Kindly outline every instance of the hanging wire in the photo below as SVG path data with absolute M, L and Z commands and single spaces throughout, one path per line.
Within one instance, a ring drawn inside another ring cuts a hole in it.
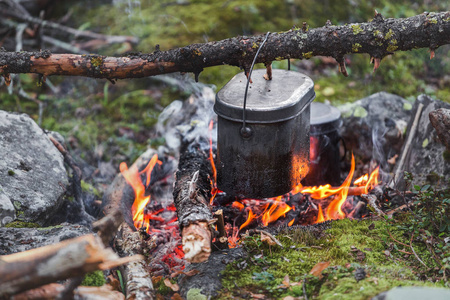
M 250 128 L 246 127 L 246 107 L 247 95 L 250 81 L 252 72 L 258 56 L 262 48 L 267 40 L 269 35 L 271 34 L 268 31 L 263 41 L 257 51 L 253 61 L 248 75 L 246 87 L 244 96 L 243 111 L 243 118 L 242 116 L 243 121 L 243 125 L 241 129 L 241 135 L 246 138 L 250 137 L 252 133 Z

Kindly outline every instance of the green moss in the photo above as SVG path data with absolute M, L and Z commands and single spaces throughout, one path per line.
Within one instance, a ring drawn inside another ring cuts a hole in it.
M 103 286 L 106 282 L 103 272 L 99 270 L 86 274 L 81 284 L 83 286 Z
M 385 38 L 385 40 L 387 40 L 391 38 L 392 38 L 393 34 L 394 36 L 394 31 L 393 33 L 392 29 L 388 29 L 390 30 L 386 33 Z
M 21 204 L 22 206 L 21 202 L 20 202 L 16 200 L 14 200 L 13 203 L 13 205 L 16 210 L 20 210 L 21 208 Z
M 37 230 L 42 231 L 49 231 L 53 229 L 63 228 L 63 225 L 53 225 L 55 226 L 41 227 L 37 228 Z
M 389 45 L 386 50 L 389 52 L 394 52 L 398 47 L 399 46 L 393 45 Z
M 11 176 L 15 175 L 15 172 L 12 170 L 8 170 L 8 175 Z
M 84 192 L 87 192 L 93 194 L 98 197 L 101 198 L 102 196 L 98 189 L 95 188 L 95 187 L 88 183 L 83 180 L 81 180 L 81 187 Z
M 443 157 L 445 161 L 450 162 L 450 151 L 446 150 L 443 152 Z
M 418 264 L 414 257 L 404 258 L 404 253 L 400 252 L 395 248 L 385 252 L 390 247 L 393 240 L 391 236 L 397 240 L 404 243 L 409 242 L 403 231 L 382 221 L 360 221 L 346 219 L 333 222 L 331 228 L 319 233 L 302 229 L 297 229 L 277 235 L 284 247 L 274 246 L 270 247 L 261 241 L 259 236 L 251 236 L 242 241 L 250 256 L 246 259 L 247 265 L 243 268 L 239 262 L 227 266 L 222 281 L 224 288 L 221 299 L 230 298 L 230 293 L 238 289 L 243 289 L 278 299 L 288 296 L 298 297 L 302 295 L 301 284 L 297 288 L 285 289 L 279 287 L 287 274 L 291 283 L 297 282 L 301 283 L 306 276 L 306 287 L 308 296 L 326 299 L 336 294 L 338 298 L 359 299 L 368 299 L 383 291 L 401 284 L 406 285 L 420 285 L 443 286 L 442 283 L 431 284 L 419 281 L 416 277 L 416 270 L 410 267 Z M 324 278 L 320 280 L 307 274 L 319 262 L 330 262 L 330 266 L 322 272 Z M 355 268 L 363 268 L 369 276 L 357 283 L 354 277 Z M 427 261 L 430 257 L 425 246 L 416 245 L 415 249 L 419 256 Z M 362 261 L 358 259 L 354 249 L 358 249 L 365 253 Z M 389 226 L 390 235 L 385 229 Z
M 382 35 L 381 31 L 377 30 L 376 29 L 373 33 L 374 37 L 378 38 L 383 36 Z
M 353 29 L 353 34 L 356 35 L 363 32 L 363 29 L 359 26 L 361 25 L 351 25 L 352 31 Z
M 189 300 L 207 300 L 207 297 L 201 293 L 201 289 L 193 288 L 187 292 L 186 299 Z
M 21 220 L 16 220 L 12 222 L 5 225 L 5 227 L 10 228 L 35 228 L 40 227 L 40 225 L 36 223 L 20 221 Z
M 437 24 L 437 20 L 435 16 L 434 18 L 428 19 L 429 23 L 433 24 Z
M 311 50 L 310 52 L 304 53 L 303 52 L 303 56 L 305 59 L 309 59 L 313 57 L 313 53 Z
M 352 45 L 352 51 L 354 52 L 358 52 L 361 47 L 362 47 L 361 44 L 357 43 L 356 43 Z
M 90 61 L 93 68 L 94 67 L 96 68 L 102 65 L 103 63 L 103 58 L 100 56 L 95 56 L 93 57 L 92 57 Z

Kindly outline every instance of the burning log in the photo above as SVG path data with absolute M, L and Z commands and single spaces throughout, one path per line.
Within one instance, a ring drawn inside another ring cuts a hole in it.
M 12 295 L 50 283 L 69 278 L 80 277 L 89 272 L 96 270 L 104 270 L 116 267 L 120 265 L 139 260 L 143 258 L 141 255 L 137 255 L 129 257 L 120 258 L 110 249 L 104 246 L 101 239 L 91 234 L 63 241 L 57 244 L 45 246 L 27 251 L 0 257 L 0 276 L 2 280 L 0 283 L 0 299 L 7 298 Z
M 174 187 L 174 201 L 177 211 L 178 219 L 182 237 L 182 243 L 186 259 L 191 262 L 202 262 L 208 259 L 211 249 L 212 230 L 210 223 L 213 218 L 209 204 L 211 196 L 210 172 L 210 168 L 208 164 L 208 157 L 204 151 L 192 145 L 185 145 L 181 152 L 179 164 Z
M 135 54 L 124 57 L 109 57 L 97 55 L 52 54 L 48 52 L 0 52 L 0 75 L 4 75 L 6 83 L 10 82 L 10 73 L 37 73 L 44 76 L 61 75 L 83 76 L 109 79 L 138 78 L 174 72 L 192 72 L 196 74 L 196 78 L 205 67 L 227 64 L 244 68 L 247 73 L 265 35 L 250 37 L 236 37 L 220 41 L 201 44 L 195 44 L 180 48 L 164 51 L 157 50 L 150 54 Z M 405 19 L 385 19 L 377 12 L 372 22 L 336 26 L 328 25 L 314 29 L 305 28 L 270 34 L 265 47 L 261 51 L 256 62 L 268 64 L 275 60 L 295 58 L 306 59 L 319 55 L 333 57 L 339 64 L 340 71 L 346 76 L 344 56 L 349 53 L 369 53 L 375 69 L 379 67 L 381 59 L 397 51 L 404 51 L 420 48 L 430 48 L 433 57 L 435 49 L 450 42 L 450 11 L 435 13 L 425 13 Z

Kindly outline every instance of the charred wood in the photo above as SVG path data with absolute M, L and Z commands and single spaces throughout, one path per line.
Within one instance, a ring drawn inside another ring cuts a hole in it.
M 210 168 L 208 164 L 207 154 L 198 147 L 192 144 L 186 144 L 181 151 L 178 170 L 175 175 L 176 179 L 174 190 L 174 201 L 177 211 L 178 219 L 182 237 L 182 242 L 186 260 L 193 262 L 201 262 L 208 259 L 211 249 L 212 229 L 210 225 L 211 220 L 213 219 L 209 203 L 211 195 Z
M 316 56 L 331 56 L 338 62 L 342 73 L 346 74 L 344 55 L 351 53 L 368 53 L 376 69 L 384 57 L 398 51 L 404 51 L 420 48 L 428 48 L 433 52 L 440 46 L 450 44 L 450 11 L 435 13 L 425 13 L 405 19 L 385 19 L 378 13 L 371 22 L 335 26 L 326 26 L 314 29 L 299 29 L 270 34 L 265 47 L 261 50 L 256 62 L 268 64 L 275 60 L 296 58 L 297 59 L 306 59 Z M 71 75 L 110 79 L 137 78 L 175 72 L 192 72 L 197 75 L 207 67 L 226 64 L 243 68 L 245 71 L 249 71 L 254 56 L 264 38 L 264 34 L 251 37 L 241 36 L 214 42 L 192 45 L 166 51 L 156 51 L 150 54 L 132 54 L 125 57 L 109 57 L 97 55 L 52 54 L 47 52 L 0 52 L 0 74 L 8 80 L 10 73 L 37 73 L 44 76 L 57 75 Z

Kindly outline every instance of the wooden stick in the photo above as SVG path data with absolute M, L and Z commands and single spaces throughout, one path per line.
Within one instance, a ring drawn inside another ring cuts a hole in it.
M 5 298 L 23 291 L 68 278 L 79 277 L 89 272 L 96 270 L 105 270 L 134 261 L 143 259 L 142 255 L 135 255 L 130 257 L 120 258 L 109 248 L 105 248 L 100 238 L 90 234 L 63 241 L 59 243 L 5 256 L 0 256 L 0 277 L 2 280 L 0 283 L 0 299 Z
M 390 187 L 393 188 L 398 185 L 398 182 L 403 182 L 403 178 L 402 174 L 405 170 L 406 157 L 409 155 L 411 144 L 416 134 L 418 123 L 420 119 L 424 105 L 421 103 L 419 103 L 413 122 L 406 141 L 403 147 L 401 154 L 400 159 L 396 166 L 393 179 L 390 184 Z

